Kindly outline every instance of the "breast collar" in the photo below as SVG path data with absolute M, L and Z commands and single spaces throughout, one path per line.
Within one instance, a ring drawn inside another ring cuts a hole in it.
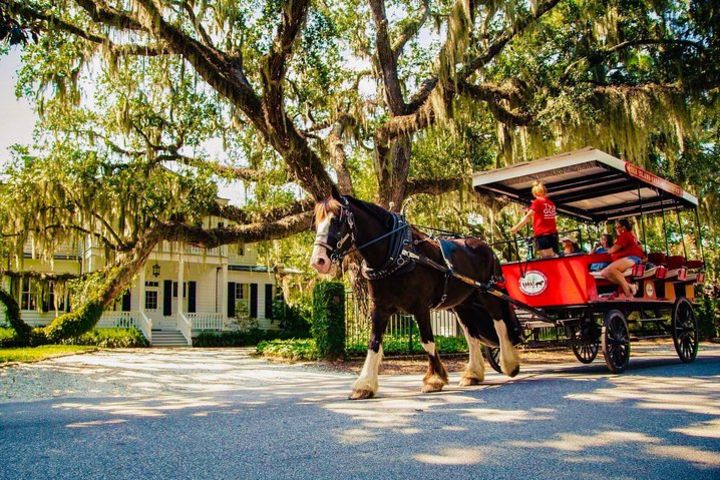
M 378 280 L 389 276 L 402 270 L 411 270 L 415 264 L 402 254 L 403 250 L 412 243 L 412 229 L 402 214 L 392 213 L 393 223 L 391 230 L 397 232 L 389 238 L 390 246 L 388 253 L 388 257 L 382 266 L 373 268 L 368 266 L 366 261 L 363 259 L 361 271 L 364 278 L 371 280 Z

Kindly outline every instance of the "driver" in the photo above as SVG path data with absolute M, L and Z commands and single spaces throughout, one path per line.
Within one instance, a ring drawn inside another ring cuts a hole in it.
M 532 188 L 532 193 L 535 198 L 530 205 L 526 214 L 517 225 L 510 230 L 513 235 L 529 221 L 532 216 L 533 223 L 533 231 L 539 256 L 545 258 L 550 257 L 558 252 L 558 236 L 556 222 L 556 208 L 554 203 L 547 198 L 547 191 L 545 186 L 539 181 L 535 181 Z

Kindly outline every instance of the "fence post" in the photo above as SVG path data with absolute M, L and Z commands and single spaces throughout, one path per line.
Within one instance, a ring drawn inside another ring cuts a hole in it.
M 316 344 L 318 356 L 324 359 L 335 359 L 344 357 L 345 347 L 345 289 L 343 284 L 339 282 L 320 282 L 314 287 L 313 298 L 313 317 L 311 332 Z

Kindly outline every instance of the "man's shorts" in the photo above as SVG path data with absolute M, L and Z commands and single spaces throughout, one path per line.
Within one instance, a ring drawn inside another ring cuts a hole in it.
M 556 254 L 559 250 L 559 245 L 558 236 L 557 232 L 552 234 L 542 235 L 536 237 L 536 243 L 538 250 L 543 250 L 552 249 Z

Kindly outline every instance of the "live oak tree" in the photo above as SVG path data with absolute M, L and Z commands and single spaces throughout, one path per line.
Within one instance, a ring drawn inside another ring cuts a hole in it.
M 355 193 L 397 211 L 416 194 L 452 194 L 411 204 L 420 219 L 446 213 L 458 223 L 468 209 L 465 190 L 471 171 L 590 144 L 666 172 L 680 173 L 684 162 L 708 157 L 708 138 L 716 134 L 717 123 L 698 121 L 699 116 L 717 111 L 718 67 L 718 9 L 711 0 L 692 1 L 566 0 L 451 1 L 355 0 L 340 2 L 224 0 L 2 0 L 0 36 L 11 43 L 26 43 L 18 92 L 34 99 L 41 118 L 33 151 L 18 151 L 2 189 L 7 219 L 2 234 L 17 253 L 30 234 L 45 255 L 63 240 L 86 235 L 105 245 L 111 262 L 95 282 L 85 278 L 86 304 L 106 305 L 121 292 L 159 240 L 180 240 L 205 247 L 286 237 L 306 229 L 313 200 L 326 196 L 335 181 L 342 192 Z M 222 206 L 215 202 L 217 178 L 243 181 L 247 207 Z M 80 325 L 62 318 L 42 333 L 57 338 L 77 328 L 59 328 L 61 324 Z M 225 227 L 200 223 L 209 214 L 225 219 Z M 708 198 L 717 203 L 717 186 L 709 185 Z

